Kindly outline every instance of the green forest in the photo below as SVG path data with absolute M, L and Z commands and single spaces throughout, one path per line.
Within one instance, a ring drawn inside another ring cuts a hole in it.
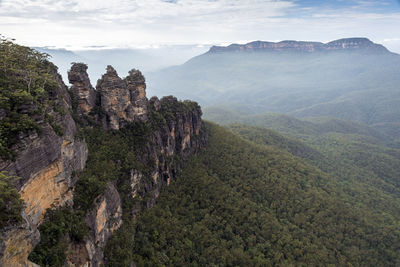
M 228 111 L 206 112 L 208 117 L 226 125 L 222 126 L 209 122 L 204 122 L 209 138 L 207 147 L 187 161 L 175 180 L 162 191 L 154 207 L 147 210 L 147 201 L 151 196 L 144 191 L 136 198 L 132 198 L 130 183 L 131 169 L 140 171 L 145 179 L 151 180 L 152 159 L 142 156 L 153 133 L 179 120 L 179 115 L 198 108 L 197 103 L 188 101 L 180 102 L 172 97 L 161 98 L 161 110 L 149 106 L 149 120 L 145 122 L 133 122 L 118 131 L 106 131 L 96 122 L 76 114 L 77 101 L 71 94 L 73 107 L 71 111 L 79 129 L 75 139 L 86 139 L 89 154 L 85 169 L 79 174 L 73 173 L 79 178 L 74 189 L 73 205 L 49 210 L 39 228 L 40 240 L 28 259 L 42 266 L 64 266 L 68 244 L 84 242 L 90 230 L 85 222 L 86 213 L 92 209 L 96 199 L 104 193 L 109 183 L 113 183 L 120 194 L 122 205 L 122 225 L 107 242 L 104 257 L 106 266 L 129 266 L 133 261 L 138 266 L 400 266 L 400 143 L 396 135 L 390 136 L 372 127 L 343 120 L 326 118 L 300 119 L 280 114 L 240 115 Z M 16 159 L 13 148 L 18 142 L 18 135 L 40 133 L 42 125 L 48 123 L 58 135 L 63 135 L 63 128 L 54 121 L 66 112 L 57 104 L 60 100 L 53 96 L 58 88 L 55 73 L 58 69 L 48 61 L 48 56 L 29 48 L 17 45 L 6 39 L 0 39 L 0 58 L 3 64 L 0 73 L 0 155 L 3 161 Z M 0 171 L 0 230 L 23 223 L 21 212 L 24 207 L 16 186 L 19 178 Z M 95 109 L 91 112 L 101 117 L 101 109 Z M 174 164 L 182 164 L 181 158 L 176 156 Z M 132 210 L 141 211 L 134 215 Z
M 1 64 L 0 69 L 0 160 L 15 160 L 17 155 L 15 147 L 18 144 L 20 136 L 35 133 L 41 132 L 41 125 L 40 121 L 48 122 L 58 135 L 63 135 L 63 128 L 55 122 L 55 118 L 61 114 L 65 114 L 65 112 L 57 103 L 58 99 L 54 99 L 54 91 L 58 89 L 58 85 L 53 73 L 57 72 L 57 67 L 49 61 L 49 55 L 37 51 L 28 47 L 18 45 L 0 34 L 0 60 Z M 21 212 L 24 205 L 15 186 L 18 184 L 19 177 L 11 175 L 4 171 L 0 171 L 0 229 L 7 227 L 22 221 Z
M 48 121 L 58 135 L 63 135 L 63 128 L 58 124 L 54 122 L 54 117 L 65 112 L 57 103 L 58 99 L 54 99 L 53 92 L 58 89 L 58 85 L 54 75 L 57 71 L 57 67 L 49 61 L 49 55 L 37 51 L 28 47 L 18 45 L 0 35 L 0 59 L 1 65 L 0 78 L 0 157 L 4 160 L 15 159 L 16 155 L 12 148 L 18 141 L 19 134 L 35 131 L 40 131 L 40 126 L 37 122 L 41 116 L 45 116 L 46 123 Z
M 136 226 L 134 259 L 138 266 L 397 266 L 400 262 L 400 256 L 398 252 L 400 248 L 399 199 L 373 185 L 368 185 L 361 191 L 366 195 L 363 199 L 353 194 L 361 190 L 358 183 L 351 181 L 340 181 L 334 176 L 310 164 L 278 146 L 292 147 L 290 143 L 284 144 L 275 140 L 268 144 L 256 144 L 246 140 L 219 126 L 209 123 L 207 125 L 210 135 L 209 145 L 201 154 L 193 158 L 186 166 L 176 181 L 162 193 L 156 206 L 141 215 Z M 378 201 L 377 206 L 369 203 Z M 369 196 L 371 201 L 364 201 Z

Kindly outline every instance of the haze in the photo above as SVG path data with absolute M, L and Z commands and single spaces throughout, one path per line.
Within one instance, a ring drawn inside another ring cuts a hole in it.
M 11 38 L 16 38 L 18 43 L 30 46 L 51 46 L 57 48 L 66 48 L 72 50 L 94 48 L 146 48 L 164 45 L 202 44 L 207 45 L 216 44 L 243 43 L 254 40 L 295 40 L 328 41 L 345 37 L 364 36 L 375 42 L 383 44 L 393 51 L 400 52 L 400 2 L 395 0 L 376 1 L 372 0 L 332 0 L 324 1 L 302 0 L 213 0 L 124 0 L 110 1 L 76 0 L 59 1 L 55 0 L 0 0 L 0 33 Z

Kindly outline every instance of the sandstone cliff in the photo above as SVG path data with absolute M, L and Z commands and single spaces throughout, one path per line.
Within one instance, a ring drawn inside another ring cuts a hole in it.
M 117 190 L 113 184 L 109 183 L 106 190 L 103 194 L 96 198 L 94 208 L 88 212 L 85 219 L 86 223 L 89 227 L 90 231 L 83 243 L 70 242 L 69 245 L 67 255 L 67 266 L 99 266 L 104 263 L 104 249 L 107 241 L 113 233 L 116 230 L 122 225 L 122 216 L 121 199 Z
M 95 204 L 87 214 L 86 221 L 90 229 L 89 234 L 81 244 L 75 246 L 80 252 L 80 257 L 73 256 L 77 249 L 71 249 L 67 256 L 69 264 L 75 266 L 98 266 L 105 263 L 104 250 L 108 240 L 112 235 L 123 223 L 121 215 L 123 212 L 129 220 L 134 220 L 135 215 L 143 208 L 149 208 L 153 206 L 163 187 L 168 185 L 175 178 L 186 159 L 200 150 L 207 143 L 207 135 L 202 131 L 201 108 L 194 102 L 187 101 L 181 102 L 171 96 L 165 97 L 160 100 L 156 97 L 147 100 L 145 89 L 146 87 L 144 78 L 140 72 L 136 70 L 130 71 L 128 77 L 121 79 L 112 67 L 108 66 L 106 72 L 97 84 L 97 91 L 101 113 L 105 114 L 105 120 L 96 120 L 96 114 L 93 114 L 94 127 L 100 127 L 113 130 L 124 130 L 124 134 L 132 135 L 127 139 L 133 139 L 134 146 L 127 149 L 137 156 L 137 164 L 142 167 L 128 169 L 118 180 L 110 182 L 103 194 L 94 200 Z M 129 187 L 129 193 L 119 192 L 114 187 L 115 182 L 121 187 L 125 185 Z M 148 129 L 141 136 L 137 136 L 136 128 Z M 125 198 L 125 207 L 120 199 Z M 133 206 L 126 203 L 136 202 Z
M 73 174 L 84 169 L 88 152 L 86 142 L 76 139 L 77 127 L 69 112 L 71 108 L 71 101 L 66 87 L 54 69 L 54 77 L 58 84 L 57 88 L 50 97 L 57 109 L 64 112 L 57 112 L 55 108 L 50 107 L 46 110 L 46 114 L 38 114 L 34 116 L 35 121 L 40 127 L 40 131 L 33 130 L 19 135 L 17 144 L 12 148 L 17 156 L 15 160 L 4 160 L 0 158 L 0 170 L 21 177 L 18 186 L 22 200 L 26 203 L 22 214 L 24 221 L 19 225 L 2 230 L 2 241 L 0 247 L 0 266 L 19 266 L 25 264 L 28 256 L 33 247 L 39 242 L 40 237 L 37 227 L 42 221 L 47 209 L 53 207 L 63 205 L 72 201 L 72 191 L 77 179 Z M 62 134 L 56 132 L 52 125 L 59 125 L 62 129 Z M 50 116 L 52 118 L 51 122 L 45 118 Z
M 123 80 L 112 67 L 108 66 L 106 72 L 98 82 L 95 91 L 87 74 L 87 65 L 75 62 L 68 73 L 68 77 L 71 84 L 70 96 L 59 75 L 54 72 L 58 85 L 56 93 L 51 96 L 61 113 L 51 109 L 51 123 L 45 120 L 43 116 L 39 116 L 35 119 L 40 126 L 41 131 L 31 131 L 18 137 L 19 140 L 13 149 L 18 153 L 16 160 L 0 161 L 0 170 L 22 178 L 19 182 L 18 189 L 26 207 L 22 213 L 23 223 L 2 230 L 2 242 L 0 248 L 0 266 L 26 266 L 34 264 L 26 259 L 40 240 L 39 226 L 46 221 L 46 209 L 62 206 L 68 206 L 85 213 L 84 220 L 89 230 L 81 241 L 72 240 L 68 235 L 58 237 L 63 243 L 68 242 L 64 264 L 71 266 L 99 266 L 107 263 L 104 257 L 104 250 L 109 239 L 125 223 L 130 223 L 141 209 L 153 206 L 163 186 L 167 186 L 176 176 L 187 158 L 200 150 L 207 143 L 207 136 L 202 127 L 201 110 L 197 103 L 188 101 L 182 102 L 171 96 L 160 100 L 156 97 L 147 100 L 145 79 L 140 71 L 133 69 Z M 75 200 L 82 191 L 76 187 L 94 165 L 85 165 L 89 156 L 94 153 L 101 153 L 93 140 L 86 140 L 85 131 L 94 133 L 112 131 L 117 136 L 123 136 L 122 141 L 127 140 L 127 144 L 121 144 L 132 157 L 131 162 L 127 161 L 121 153 L 107 160 L 120 170 L 107 169 L 110 178 L 91 177 L 93 183 L 100 185 L 95 195 L 89 195 L 90 205 L 85 207 L 74 204 Z M 54 130 L 54 125 L 62 125 L 62 134 Z M 45 251 L 40 251 L 42 257 L 46 258 Z

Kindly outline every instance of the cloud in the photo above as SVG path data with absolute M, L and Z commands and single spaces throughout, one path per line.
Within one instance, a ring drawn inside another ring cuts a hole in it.
M 375 1 L 345 1 L 345 6 L 338 5 L 344 1 L 330 0 L 331 5 L 321 7 L 308 4 L 316 1 L 282 0 L 122 0 L 108 1 L 86 0 L 2 0 L 0 4 L 0 25 L 1 33 L 15 38 L 22 43 L 34 46 L 78 47 L 95 45 L 119 47 L 176 43 L 180 44 L 197 43 L 201 44 L 228 43 L 240 40 L 253 40 L 257 39 L 270 40 L 295 39 L 310 40 L 329 40 L 349 36 L 366 36 L 376 40 L 399 38 L 398 30 L 399 12 L 391 11 L 375 11 Z
M 97 34 L 99 29 L 103 29 L 103 35 L 109 39 L 114 36 L 116 32 L 122 32 L 129 40 L 134 35 L 152 39 L 149 41 L 160 41 L 163 37 L 166 42 L 171 36 L 173 41 L 179 39 L 179 35 L 186 37 L 190 31 L 201 31 L 199 32 L 211 31 L 216 28 L 229 30 L 241 25 L 247 25 L 258 22 L 260 18 L 268 18 L 284 15 L 287 8 L 293 6 L 292 2 L 284 1 L 262 0 L 221 0 L 217 1 L 203 0 L 164 1 L 158 0 L 118 0 L 114 1 L 80 0 L 57 1 L 53 0 L 4 0 L 0 5 L 1 28 L 8 28 L 11 33 L 15 32 L 19 40 L 21 29 L 17 29 L 17 25 L 26 25 L 34 32 L 29 32 L 39 36 L 43 35 L 43 27 L 54 31 L 51 36 L 55 37 L 63 35 L 65 28 L 75 28 L 78 34 L 85 28 L 89 37 L 93 38 L 93 33 Z M 37 19 L 46 20 L 46 23 L 33 23 Z M 65 37 L 59 39 L 65 41 Z

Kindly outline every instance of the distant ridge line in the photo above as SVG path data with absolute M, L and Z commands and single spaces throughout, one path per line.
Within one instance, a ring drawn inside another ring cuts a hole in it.
M 367 38 L 362 38 L 359 37 L 355 38 L 347 38 L 335 40 L 327 43 L 318 42 L 300 41 L 288 40 L 277 42 L 255 41 L 245 44 L 232 44 L 228 46 L 212 46 L 207 53 L 237 52 L 261 52 L 266 51 L 299 52 L 311 52 L 334 51 L 365 51 L 379 53 L 392 53 L 387 48 L 380 44 L 376 44 Z

